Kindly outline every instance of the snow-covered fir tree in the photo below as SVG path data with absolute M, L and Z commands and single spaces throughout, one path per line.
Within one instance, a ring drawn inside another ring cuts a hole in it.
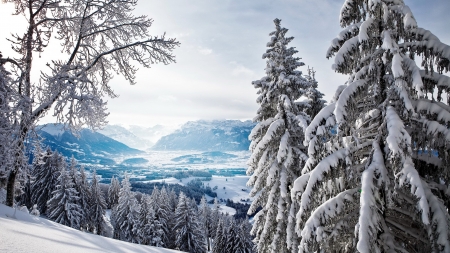
M 142 200 L 140 214 L 139 218 L 140 226 L 139 233 L 140 243 L 142 244 L 154 246 L 159 247 L 163 247 L 164 245 L 162 239 L 164 232 L 161 223 L 156 218 L 154 207 L 153 198 L 147 195 L 143 195 Z
M 308 74 L 304 75 L 310 85 L 307 89 L 304 95 L 307 99 L 306 104 L 303 111 L 312 119 L 314 118 L 325 105 L 326 101 L 323 98 L 324 94 L 319 91 L 318 88 L 318 83 L 316 79 L 315 78 L 315 73 L 316 73 L 312 68 L 308 68 Z
M 210 221 L 209 225 L 210 237 L 215 239 L 217 230 L 218 224 L 218 222 L 221 216 L 220 207 L 220 205 L 217 198 L 215 198 L 214 201 L 210 216 Z
M 103 233 L 102 228 L 104 227 L 103 223 L 105 223 L 104 216 L 105 215 L 106 203 L 102 192 L 101 191 L 95 169 L 92 174 L 92 180 L 90 188 L 90 200 L 89 198 L 90 205 L 88 213 L 90 222 L 90 229 L 92 233 L 101 235 Z
M 13 118 L 11 114 L 11 109 L 9 105 L 11 97 L 8 87 L 11 85 L 12 79 L 9 77 L 10 73 L 5 70 L 4 66 L 2 65 L 6 62 L 0 61 L 0 157 L 3 157 L 0 160 L 0 186 L 6 185 L 9 167 L 13 166 L 14 160 L 11 155 L 11 151 L 14 147 L 12 145 Z M 0 53 L 0 59 L 1 57 L 1 51 Z
M 60 175 L 58 178 L 56 189 L 52 192 L 52 196 L 50 200 L 48 200 L 47 207 L 47 214 L 48 218 L 56 222 L 76 229 L 80 229 L 80 223 L 82 215 L 82 211 L 78 203 L 79 198 L 78 193 L 74 187 L 74 184 L 66 168 L 64 168 L 60 171 Z
M 56 188 L 61 170 L 66 169 L 62 167 L 63 157 L 60 156 L 57 151 L 53 152 L 48 148 L 45 155 L 42 158 L 42 163 L 37 163 L 33 170 L 33 176 L 35 180 L 32 185 L 32 202 L 37 205 L 38 209 L 41 214 L 46 214 L 47 208 L 47 204 L 48 200 L 52 197 L 52 193 Z
M 226 235 L 224 232 L 224 222 L 222 218 L 220 218 L 217 224 L 216 230 L 215 237 L 213 242 L 212 253 L 221 253 L 225 252 L 226 246 Z
M 118 179 L 113 176 L 111 179 L 111 182 L 108 189 L 108 198 L 107 205 L 108 203 L 108 208 L 112 209 L 114 206 L 118 204 L 119 195 L 120 189 L 120 184 L 118 180 Z
M 198 222 L 197 212 L 192 206 L 191 201 L 181 191 L 179 198 L 178 205 L 175 214 L 176 222 L 174 228 L 176 235 L 176 241 L 175 243 L 178 250 L 184 251 L 192 253 L 201 253 L 206 252 L 206 247 L 203 233 L 201 230 L 201 225 L 199 221 Z
M 252 154 L 249 160 L 247 174 L 251 176 L 247 185 L 253 188 L 249 196 L 256 197 L 247 213 L 251 214 L 255 213 L 259 207 L 263 208 L 256 214 L 252 232 L 256 237 L 256 241 L 259 252 L 289 252 L 287 241 L 288 234 L 292 235 L 288 227 L 288 216 L 291 206 L 290 190 L 294 181 L 300 173 L 300 169 L 306 160 L 306 149 L 302 143 L 304 136 L 303 130 L 310 120 L 304 110 L 316 110 L 321 108 L 311 108 L 311 106 L 323 106 L 319 102 L 309 106 L 308 100 L 301 102 L 295 102 L 309 91 L 309 95 L 316 94 L 311 91 L 317 84 L 313 78 L 306 79 L 298 68 L 304 65 L 299 58 L 294 56 L 298 51 L 287 45 L 295 38 L 286 36 L 288 29 L 280 27 L 281 19 L 274 19 L 276 30 L 268 34 L 272 37 L 267 44 L 268 50 L 262 55 L 266 62 L 266 76 L 252 83 L 258 91 L 257 103 L 261 105 L 254 120 L 258 123 L 252 131 L 249 137 L 251 141 L 250 149 Z
M 198 216 L 201 225 L 201 229 L 204 233 L 204 237 L 206 242 L 208 252 L 209 250 L 210 252 L 210 238 L 211 234 L 209 231 L 209 229 L 211 221 L 211 209 L 208 204 L 206 199 L 204 195 L 200 201 L 199 212 Z
M 299 178 L 295 181 L 292 197 L 299 206 L 296 229 L 301 238 L 298 252 L 450 252 L 449 233 L 448 195 L 450 154 L 450 108 L 443 98 L 449 94 L 450 78 L 442 73 L 450 68 L 450 48 L 429 31 L 419 27 L 409 7 L 401 0 L 346 0 L 341 10 L 340 23 L 344 29 L 332 43 L 326 57 L 334 57 L 333 70 L 349 75 L 348 84 L 338 90 L 335 101 L 321 110 L 306 130 L 305 144 L 309 145 L 309 158 Z M 330 129 L 338 125 L 337 136 L 330 135 Z M 421 60 L 422 70 L 416 63 L 417 57 Z
M 236 250 L 235 253 L 250 253 L 254 252 L 253 249 L 255 245 L 252 241 L 252 238 L 250 234 L 251 229 L 251 225 L 248 220 L 249 219 L 245 219 L 240 222 L 238 229 L 237 242 Z
M 111 222 L 113 226 L 114 230 L 114 238 L 117 239 L 129 242 L 138 242 L 138 232 L 139 224 L 138 226 L 139 211 L 140 207 L 135 197 L 133 192 L 131 192 L 131 188 L 128 175 L 124 174 L 126 175 L 122 181 L 122 187 L 119 194 L 119 201 L 117 205 L 113 208 L 111 216 Z
M 226 245 L 224 253 L 225 252 L 233 252 L 233 253 L 237 251 L 239 244 L 239 242 L 240 238 L 238 238 L 239 234 L 238 233 L 239 229 L 234 218 L 231 218 L 229 223 L 226 227 L 225 232 L 226 230 Z
M 83 231 L 87 231 L 91 229 L 91 217 L 87 214 L 89 214 L 91 203 L 91 190 L 88 182 L 87 179 L 86 173 L 83 166 L 81 166 L 79 171 L 79 175 L 77 176 L 76 177 L 76 182 L 75 187 L 79 194 L 79 199 L 78 203 L 80 207 L 83 211 L 83 215 L 80 222 L 80 229 Z
M 157 200 L 154 203 L 156 219 L 161 223 L 161 227 L 164 232 L 162 237 L 165 247 L 170 248 L 175 248 L 176 244 L 175 243 L 176 238 L 175 231 L 175 210 L 171 206 L 169 195 L 164 185 L 160 190 L 155 192 L 155 195 L 152 194 L 152 198 L 154 198 Z

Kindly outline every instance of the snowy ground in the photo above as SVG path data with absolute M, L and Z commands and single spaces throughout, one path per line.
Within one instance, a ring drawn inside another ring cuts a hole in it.
M 17 210 L 16 212 L 11 208 L 0 203 L 0 252 L 5 253 L 22 253 L 20 252 L 47 253 L 55 252 L 74 253 L 106 252 L 131 253 L 173 253 L 178 251 L 128 243 L 83 232 L 58 224 L 42 218 L 39 218 Z

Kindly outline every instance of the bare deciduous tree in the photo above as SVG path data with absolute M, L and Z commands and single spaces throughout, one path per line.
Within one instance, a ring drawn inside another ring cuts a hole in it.
M 134 16 L 132 12 L 138 0 L 3 0 L 15 4 L 15 15 L 23 15 L 29 24 L 23 35 L 14 34 L 10 40 L 13 50 L 19 54 L 19 58 L 0 58 L 0 65 L 8 64 L 13 80 L 9 84 L 8 89 L 18 96 L 12 103 L 16 113 L 13 117 L 15 136 L 14 148 L 10 154 L 14 159 L 14 164 L 8 172 L 7 187 L 7 205 L 12 206 L 14 199 L 14 188 L 16 177 L 24 165 L 23 153 L 25 137 L 37 122 L 53 107 L 53 112 L 58 122 L 64 123 L 75 131 L 85 125 L 95 129 L 105 124 L 107 115 L 104 96 L 117 97 L 109 84 L 114 74 L 123 75 L 131 84 L 135 84 L 136 64 L 146 67 L 156 63 L 168 64 L 175 61 L 172 50 L 180 44 L 174 39 L 166 39 L 165 35 L 159 36 L 150 36 L 148 30 L 153 21 L 145 16 Z M 34 55 L 44 53 L 51 39 L 57 39 L 67 57 L 63 60 L 59 59 L 47 63 L 47 71 L 43 68 L 39 77 L 32 78 L 32 69 L 39 66 L 33 64 Z

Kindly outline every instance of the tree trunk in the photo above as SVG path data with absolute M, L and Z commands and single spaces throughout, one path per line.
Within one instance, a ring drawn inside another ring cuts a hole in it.
M 10 173 L 8 177 L 7 185 L 7 189 L 6 205 L 10 207 L 13 207 L 14 201 L 15 183 L 16 176 L 17 174 L 18 169 L 17 166 L 19 165 L 16 165 L 16 169 L 15 167 Z

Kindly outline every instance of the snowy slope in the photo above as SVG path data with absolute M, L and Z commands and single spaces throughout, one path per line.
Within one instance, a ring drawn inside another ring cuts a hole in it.
M 40 218 L 25 213 L 0 204 L 0 252 L 5 253 L 19 253 L 23 252 L 44 253 L 55 252 L 74 253 L 107 252 L 130 253 L 168 253 L 181 252 L 166 249 L 134 244 L 112 239 L 83 232 Z M 15 215 L 16 218 L 11 218 Z

